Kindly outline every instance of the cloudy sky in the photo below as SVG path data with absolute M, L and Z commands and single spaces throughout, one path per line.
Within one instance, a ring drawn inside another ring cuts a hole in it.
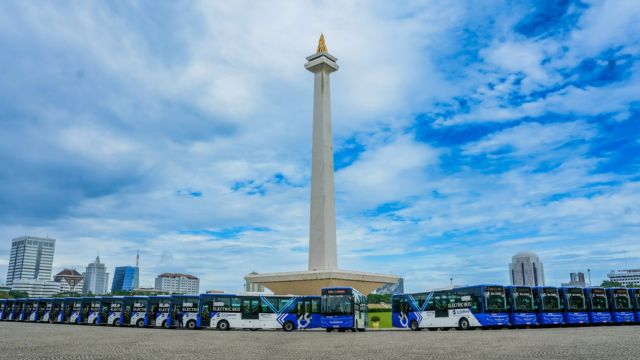
M 640 7 L 636 0 L 582 1 L 410 1 L 400 3 L 385 1 L 229 1 L 0 2 L 0 271 L 6 275 L 11 239 L 23 235 L 56 237 L 54 273 L 67 266 L 81 270 L 99 254 L 108 267 L 133 264 L 140 249 L 141 285 L 150 287 L 156 274 L 166 271 L 193 273 L 201 278 L 201 289 L 241 290 L 245 273 L 300 270 L 307 268 L 312 96 L 312 75 L 304 69 L 305 57 L 315 52 L 318 36 L 323 31 L 330 51 L 342 68 L 332 76 L 339 262 L 340 268 L 402 275 L 410 292 L 454 283 L 507 283 L 509 258 L 520 250 L 536 251 L 544 262 L 548 285 L 568 281 L 568 272 L 592 270 L 594 282 L 601 281 L 609 270 L 640 265 Z

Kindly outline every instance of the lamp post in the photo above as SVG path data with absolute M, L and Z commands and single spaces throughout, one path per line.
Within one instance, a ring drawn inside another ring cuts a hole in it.
M 592 286 L 591 281 L 591 274 L 590 276 L 591 269 L 587 269 L 589 282 L 589 287 L 591 287 Z
M 451 276 L 450 279 L 451 286 L 453 286 L 453 279 Z

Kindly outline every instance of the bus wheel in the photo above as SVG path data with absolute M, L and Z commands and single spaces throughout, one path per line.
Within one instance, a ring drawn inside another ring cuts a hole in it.
M 163 321 L 161 326 L 164 328 L 169 328 L 167 321 L 165 321 L 167 320 Z
M 97 319 L 94 319 L 92 323 L 93 325 L 97 325 Z
M 289 332 L 295 329 L 294 324 L 290 321 L 288 321 L 283 324 L 283 329 L 285 332 Z
M 326 328 L 326 332 L 332 332 L 333 329 L 331 328 Z
M 416 320 L 412 320 L 410 324 L 410 326 L 411 330 L 415 331 L 419 331 L 420 330 L 418 322 Z
M 218 322 L 217 327 L 218 330 L 225 330 L 223 331 L 229 330 L 229 323 L 225 320 L 220 320 L 222 321 Z
M 114 326 L 118 326 L 118 320 L 114 320 L 112 325 Z
M 470 326 L 468 319 L 463 317 L 463 318 L 460 319 L 459 324 L 459 329 L 462 330 L 469 330 Z
M 136 322 L 136 326 L 139 327 L 144 327 L 144 319 L 138 319 Z
M 196 328 L 196 324 L 195 320 L 189 320 L 186 325 L 186 328 L 190 330 L 194 330 Z

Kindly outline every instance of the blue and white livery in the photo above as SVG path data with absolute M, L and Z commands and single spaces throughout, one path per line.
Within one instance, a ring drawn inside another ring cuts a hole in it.
M 533 326 L 537 325 L 537 317 L 535 312 L 533 295 L 531 287 L 521 286 L 507 286 L 505 289 L 509 311 L 509 318 L 511 326 Z
M 415 331 L 426 328 L 431 330 L 457 328 L 465 330 L 474 327 L 501 327 L 509 325 L 504 288 L 498 285 L 480 285 L 468 287 L 454 288 L 421 293 L 398 295 L 392 296 L 392 326 L 400 328 L 410 328 Z
M 628 289 L 624 288 L 607 288 L 607 294 L 609 298 L 612 318 L 613 323 L 631 323 L 635 322 L 634 307 Z
M 339 331 L 351 330 L 352 331 L 365 331 L 368 324 L 368 304 L 367 297 L 355 289 L 350 287 L 335 287 L 331 288 L 323 288 L 321 291 L 321 327 L 325 328 L 328 332 L 335 329 Z
M 564 325 L 563 309 L 558 288 L 554 287 L 535 287 L 532 288 L 534 300 L 534 305 L 537 317 L 538 324 L 543 326 L 558 325 Z
M 566 325 L 581 325 L 590 323 L 586 300 L 585 294 L 583 288 L 575 287 L 561 287 L 559 290 L 559 294 L 561 298 L 563 309 L 563 320 Z
M 589 317 L 590 324 L 601 324 L 612 323 L 612 318 L 611 309 L 606 289 L 598 287 L 584 289 L 587 302 L 587 306 Z

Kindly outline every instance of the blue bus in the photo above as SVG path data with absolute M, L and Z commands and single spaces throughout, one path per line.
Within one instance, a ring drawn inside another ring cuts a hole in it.
M 532 289 L 531 287 L 523 286 L 507 286 L 505 289 L 509 312 L 509 319 L 511 326 L 529 326 L 538 324 L 534 306 L 534 301 Z
M 16 300 L 14 299 L 6 299 L 5 304 L 3 312 L 3 320 L 8 321 L 16 320 L 14 318 L 14 313 Z
M 632 301 L 628 289 L 624 288 L 609 288 L 607 291 L 610 304 L 612 319 L 613 323 L 631 323 L 635 322 L 634 310 Z
M 147 326 L 148 316 L 147 311 L 149 302 L 149 298 L 145 296 L 133 296 L 129 297 L 125 297 L 125 303 L 130 305 L 131 309 L 128 323 L 124 321 L 123 325 L 141 327 Z M 125 313 L 125 320 L 127 317 Z M 126 305 L 125 310 L 126 312 Z
M 186 328 L 192 330 L 200 327 L 200 323 L 198 315 L 200 310 L 200 295 L 174 295 L 170 298 L 172 303 L 170 321 L 169 327 Z
M 26 299 L 16 299 L 14 310 L 14 317 L 13 317 L 15 321 L 24 321 L 25 319 L 25 313 Z
M 607 292 L 604 288 L 598 287 L 591 288 L 584 288 L 590 324 L 597 324 L 612 323 L 612 315 Z
M 97 297 L 82 297 L 81 313 L 82 313 L 79 324 L 90 324 L 95 325 L 99 324 L 99 320 L 101 311 L 101 298 Z
M 367 297 L 355 289 L 350 287 L 334 287 L 330 288 L 323 288 L 321 291 L 321 327 L 325 328 L 328 333 L 334 329 L 343 332 L 349 329 L 353 331 L 365 331 L 368 324 L 368 306 Z
M 633 288 L 628 290 L 634 307 L 635 317 L 635 321 L 640 324 L 640 288 Z
M 38 306 L 37 321 L 40 322 L 49 322 L 52 304 L 53 299 L 49 298 L 41 298 L 39 299 L 38 300 Z
M 584 290 L 585 289 L 578 287 L 562 287 L 558 289 L 562 301 L 563 311 L 563 320 L 566 325 L 572 325 L 589 324 L 589 317 Z
M 158 327 L 169 328 L 171 325 L 171 318 L 170 314 L 171 308 L 171 296 L 163 295 L 159 296 L 148 296 L 147 311 L 145 315 L 145 327 L 153 327 L 160 328 Z
M 8 299 L 0 299 L 0 321 L 3 320 L 5 320 L 5 307 Z
M 233 328 L 256 329 L 282 329 L 287 332 L 296 329 L 310 329 L 320 327 L 320 296 L 269 296 L 222 294 L 203 294 L 200 298 L 200 309 L 198 326 L 227 330 Z
M 38 308 L 39 302 L 37 298 L 29 298 L 31 299 L 26 299 L 25 302 L 23 314 L 23 321 L 34 322 L 38 321 Z
M 538 324 L 543 326 L 548 325 L 560 325 L 564 324 L 563 313 L 563 309 L 558 288 L 554 287 L 535 287 L 532 288 L 537 319 Z
M 497 285 L 479 285 L 475 286 L 455 288 L 421 293 L 397 295 L 392 296 L 392 326 L 400 328 L 410 328 L 415 331 L 425 328 L 431 330 L 456 328 L 464 330 L 477 327 L 500 327 L 509 325 L 504 287 Z
M 122 326 L 131 324 L 131 316 L 134 299 L 132 297 L 112 296 L 110 297 L 102 297 L 101 302 L 100 315 L 98 323 L 102 325 Z
M 65 311 L 70 308 L 69 306 L 70 302 L 64 298 L 54 298 L 51 302 L 51 310 L 49 316 L 49 323 L 63 323 L 67 321 L 69 312 Z
M 82 314 L 83 302 L 83 298 L 80 297 L 76 298 L 71 298 L 67 299 L 69 303 L 66 303 L 66 310 L 65 319 L 66 323 L 73 324 L 79 324 L 81 320 Z

